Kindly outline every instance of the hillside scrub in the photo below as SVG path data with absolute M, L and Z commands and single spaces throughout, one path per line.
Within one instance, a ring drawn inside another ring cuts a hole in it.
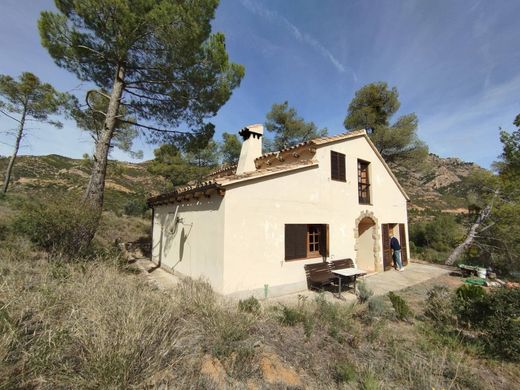
M 19 214 L 14 220 L 13 229 L 15 233 L 27 236 L 35 245 L 51 254 L 68 257 L 72 257 L 86 254 L 91 242 L 87 238 L 93 235 L 98 226 L 99 216 L 97 212 L 74 197 L 67 198 L 38 200 L 24 203 Z
M 410 224 L 410 242 L 413 255 L 423 259 L 435 262 L 444 262 L 450 253 L 463 238 L 464 233 L 464 229 L 461 218 L 450 214 L 439 213 L 429 220 Z
M 439 342 L 434 333 L 424 331 L 418 326 L 393 321 L 384 315 L 366 322 L 367 304 L 350 306 L 325 300 L 321 295 L 315 300 L 300 299 L 298 306 L 286 306 L 297 313 L 295 322 L 280 321 L 284 308 L 265 302 L 250 304 L 255 310 L 244 310 L 244 304 L 220 298 L 205 281 L 183 280 L 171 294 L 161 291 L 146 283 L 144 278 L 128 271 L 112 258 L 99 256 L 95 261 L 67 263 L 43 260 L 28 242 L 23 245 L 1 245 L 0 250 L 0 377 L 1 389 L 37 387 L 44 389 L 59 388 L 153 388 L 162 384 L 183 388 L 219 388 L 202 370 L 210 358 L 220 362 L 229 388 L 242 388 L 251 383 L 273 385 L 267 382 L 262 363 L 267 359 L 296 369 L 299 377 L 310 388 L 333 388 L 347 384 L 355 387 L 388 388 L 486 388 L 478 383 L 479 366 L 461 345 L 447 347 Z

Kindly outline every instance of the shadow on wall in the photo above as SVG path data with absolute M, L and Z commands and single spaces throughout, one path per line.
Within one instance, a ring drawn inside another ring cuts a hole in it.
M 204 223 L 204 212 L 216 211 L 220 209 L 223 198 L 219 196 L 213 196 L 203 201 L 199 201 L 192 203 L 187 203 L 180 206 L 176 215 L 175 212 L 177 205 L 172 205 L 169 211 L 162 217 L 161 224 L 161 235 L 159 240 L 160 252 L 160 261 L 166 257 L 171 250 L 175 241 L 178 240 L 179 246 L 178 259 L 173 259 L 175 263 L 169 267 L 175 269 L 178 263 L 183 260 L 186 252 L 186 247 L 191 245 L 187 242 L 192 230 L 195 226 L 192 220 L 197 219 L 199 224 Z M 201 213 L 194 218 L 189 214 Z

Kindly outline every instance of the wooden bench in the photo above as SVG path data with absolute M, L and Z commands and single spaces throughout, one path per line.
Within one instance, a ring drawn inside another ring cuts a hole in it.
M 335 260 L 331 261 L 331 270 L 343 269 L 348 268 L 354 268 L 354 263 L 352 259 L 348 258 L 346 259 Z M 349 287 L 349 285 L 353 285 L 355 289 L 356 277 L 357 276 L 344 276 L 334 275 L 341 278 L 341 281 L 343 285 Z
M 314 288 L 320 290 L 327 286 L 334 284 L 334 282 L 339 281 L 339 276 L 333 274 L 331 270 L 331 265 L 327 262 L 322 262 L 320 263 L 308 264 L 304 266 L 307 278 L 308 286 L 310 290 Z
M 348 258 L 346 259 L 335 260 L 331 261 L 331 267 L 333 270 L 335 269 L 354 268 L 354 263 L 352 259 Z

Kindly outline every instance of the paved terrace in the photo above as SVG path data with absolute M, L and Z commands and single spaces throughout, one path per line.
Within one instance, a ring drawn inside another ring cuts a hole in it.
M 383 295 L 391 291 L 397 291 L 441 276 L 452 272 L 452 268 L 440 265 L 427 264 L 414 262 L 409 264 L 403 272 L 392 270 L 366 276 L 357 280 L 364 280 L 369 288 L 373 291 L 375 295 Z M 171 291 L 179 281 L 178 277 L 173 275 L 162 269 L 157 267 L 150 261 L 144 258 L 134 259 L 134 262 L 141 270 L 148 280 L 162 290 Z M 269 298 L 268 301 L 289 304 L 298 302 L 299 296 L 309 297 L 307 299 L 313 299 L 317 293 L 312 291 L 301 291 L 303 292 L 277 297 Z M 351 289 L 342 293 L 342 301 L 349 302 L 354 302 L 357 298 Z M 342 302 L 331 293 L 325 293 L 326 299 L 332 302 Z

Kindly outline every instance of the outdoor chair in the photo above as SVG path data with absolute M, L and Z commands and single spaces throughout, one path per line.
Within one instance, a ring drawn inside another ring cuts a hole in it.
M 327 286 L 334 284 L 334 282 L 339 281 L 339 277 L 331 272 L 331 268 L 329 263 L 325 262 L 320 263 L 308 264 L 304 266 L 307 278 L 307 281 L 309 289 L 315 289 L 320 290 Z

